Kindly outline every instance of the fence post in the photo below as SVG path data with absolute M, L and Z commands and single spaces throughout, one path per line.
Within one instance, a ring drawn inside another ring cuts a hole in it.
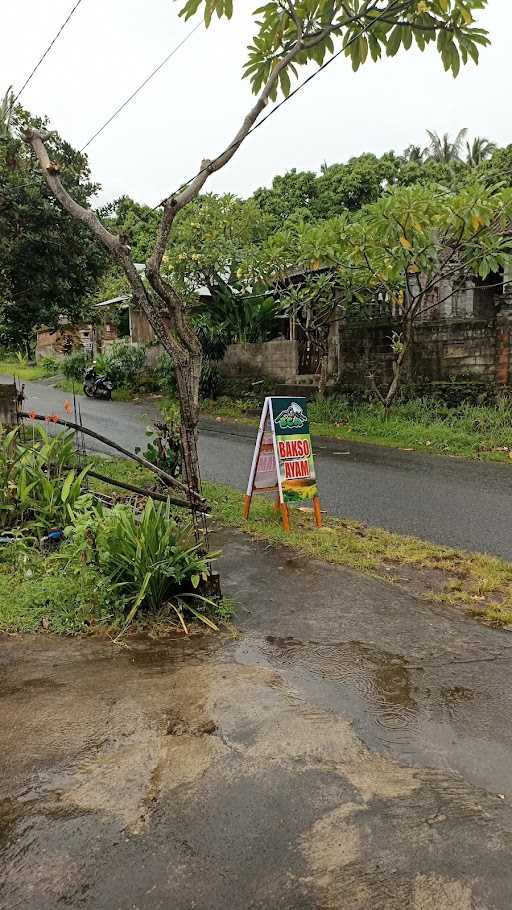
M 17 388 L 15 384 L 10 384 L 2 383 L 0 386 L 0 425 L 9 428 L 14 427 L 17 423 Z

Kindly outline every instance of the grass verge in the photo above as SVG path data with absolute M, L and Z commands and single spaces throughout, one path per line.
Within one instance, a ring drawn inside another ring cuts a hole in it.
M 512 405 L 505 400 L 496 407 L 463 405 L 450 408 L 432 401 L 423 399 L 396 405 L 387 418 L 381 405 L 373 404 L 352 406 L 341 398 L 310 402 L 309 411 L 312 432 L 317 435 L 385 446 L 489 461 L 512 462 Z M 254 411 L 257 403 L 220 397 L 217 401 L 203 401 L 202 411 L 205 415 L 255 424 L 259 421 L 250 411 Z
M 287 534 L 282 529 L 279 518 L 270 501 L 261 497 L 254 498 L 249 522 L 241 519 L 243 495 L 232 488 L 217 484 L 204 484 L 214 517 L 220 526 L 237 528 L 258 539 L 288 546 L 309 557 L 348 567 L 402 586 L 406 585 L 409 592 L 450 607 L 463 610 L 494 624 L 507 625 L 512 624 L 512 564 L 500 559 L 480 554 L 473 554 L 435 545 L 415 538 L 402 536 L 379 528 L 369 528 L 358 522 L 325 516 L 323 530 L 314 529 L 311 513 L 293 509 L 291 533 Z
M 66 561 L 65 547 L 57 556 L 45 557 L 38 551 L 19 542 L 0 546 L 0 631 L 13 631 L 34 632 L 41 629 L 62 634 L 75 634 L 96 629 L 121 629 L 123 620 L 123 612 L 116 604 L 115 600 L 104 588 L 103 580 L 89 567 Z
M 48 378 L 48 373 L 43 367 L 25 364 L 17 360 L 0 359 L 0 374 L 10 378 L 14 376 L 18 379 L 24 381 L 35 381 Z

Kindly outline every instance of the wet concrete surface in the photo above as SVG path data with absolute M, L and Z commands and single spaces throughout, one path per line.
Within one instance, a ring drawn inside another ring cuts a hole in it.
M 309 562 L 230 532 L 221 535 L 223 588 L 237 603 L 240 634 L 157 640 L 130 637 L 122 648 L 105 639 L 59 639 L 48 635 L 0 638 L 0 907 L 48 910 L 58 907 L 117 910 L 286 908 L 296 910 L 509 910 L 512 903 L 512 749 L 511 718 L 512 637 L 421 601 L 386 584 L 343 569 Z

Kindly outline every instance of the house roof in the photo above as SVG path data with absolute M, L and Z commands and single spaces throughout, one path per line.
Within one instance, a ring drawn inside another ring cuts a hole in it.
M 95 304 L 93 308 L 101 308 L 106 307 L 112 305 L 118 305 L 127 301 L 131 299 L 131 295 L 120 295 L 120 296 Z

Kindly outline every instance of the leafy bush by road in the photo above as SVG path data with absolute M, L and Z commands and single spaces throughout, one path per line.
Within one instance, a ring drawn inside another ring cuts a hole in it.
M 207 559 L 194 540 L 190 525 L 174 514 L 169 503 L 155 503 L 149 498 L 142 513 L 136 514 L 133 505 L 118 505 L 111 509 L 104 507 L 94 494 L 84 488 L 92 463 L 82 467 L 76 461 L 73 435 L 69 432 L 50 437 L 42 427 L 34 425 L 32 438 L 18 428 L 0 435 L 0 631 L 33 630 L 43 623 L 43 628 L 60 632 L 82 631 L 97 624 L 109 624 L 124 629 L 142 607 L 150 616 L 164 608 L 184 630 L 192 617 L 213 629 L 218 628 L 208 614 L 215 610 L 215 604 L 203 597 L 198 588 L 207 575 L 212 553 Z M 53 550 L 53 539 L 65 536 L 58 550 Z
M 96 371 L 98 375 L 103 375 L 118 388 L 125 387 L 135 387 L 142 373 L 146 367 L 147 361 L 145 350 L 141 346 L 126 344 L 122 342 L 116 342 L 106 354 L 96 356 Z M 78 351 L 66 357 L 63 362 L 63 371 L 66 378 L 71 379 L 77 382 L 82 382 L 85 371 L 91 364 L 91 358 L 83 351 Z

